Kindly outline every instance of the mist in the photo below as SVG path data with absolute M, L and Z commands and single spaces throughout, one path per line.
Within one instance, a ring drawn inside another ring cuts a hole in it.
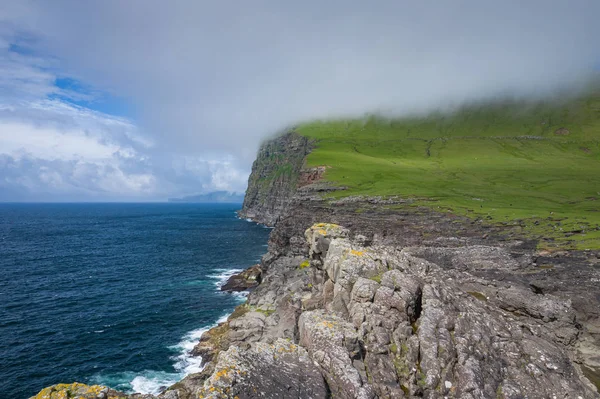
M 12 42 L 61 67 L 61 73 L 125 100 L 130 105 L 138 133 L 155 144 L 145 150 L 149 156 L 164 158 L 166 153 L 182 157 L 202 155 L 206 159 L 226 159 L 240 170 L 238 180 L 243 181 L 260 141 L 283 128 L 305 120 L 361 116 L 376 113 L 394 117 L 437 110 L 505 96 L 536 99 L 564 89 L 581 90 L 600 65 L 599 25 L 600 2 L 591 0 L 561 1 L 536 0 L 516 1 L 383 1 L 371 3 L 361 1 L 297 2 L 265 1 L 225 1 L 219 2 L 142 0 L 89 2 L 58 0 L 50 2 L 17 2 L 4 6 L 5 23 L 10 21 Z

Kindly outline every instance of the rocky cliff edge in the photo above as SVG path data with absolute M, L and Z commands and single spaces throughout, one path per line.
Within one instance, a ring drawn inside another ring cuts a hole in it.
M 312 175 L 316 171 L 302 171 L 303 162 L 311 144 L 293 135 L 276 140 L 276 148 L 293 147 L 294 171 L 285 180 L 277 170 L 284 159 L 274 155 L 275 165 L 268 166 L 272 151 L 261 150 L 262 161 L 255 164 L 242 215 L 267 224 L 276 223 L 269 241 L 269 252 L 261 259 L 262 281 L 226 321 L 204 335 L 194 351 L 207 364 L 201 373 L 190 375 L 157 397 L 163 399 L 218 398 L 563 398 L 597 398 L 600 381 L 600 253 L 587 251 L 550 253 L 536 250 L 535 242 L 520 239 L 517 232 L 476 220 L 414 207 L 402 199 L 348 198 L 336 201 L 321 199 L 318 178 L 301 183 L 303 174 Z M 155 396 L 131 395 L 127 398 L 151 398 Z M 264 175 L 278 178 L 261 180 Z

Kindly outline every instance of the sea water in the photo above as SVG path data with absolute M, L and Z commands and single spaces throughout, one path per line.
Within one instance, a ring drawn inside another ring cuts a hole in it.
M 235 211 L 241 206 L 233 204 L 158 204 L 0 204 L 0 378 L 3 394 L 8 398 L 28 398 L 46 386 L 63 382 L 96 383 L 131 392 L 155 393 L 190 373 L 201 371 L 200 360 L 188 354 L 205 330 L 225 319 L 244 296 L 220 292 L 219 287 L 231 274 L 258 262 L 264 252 L 270 229 L 236 218 Z

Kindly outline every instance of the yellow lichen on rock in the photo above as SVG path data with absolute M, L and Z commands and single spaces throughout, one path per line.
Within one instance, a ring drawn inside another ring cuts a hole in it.
M 330 223 L 318 223 L 314 225 L 315 227 L 332 228 L 339 228 L 340 226 L 336 224 Z
M 81 383 L 75 383 L 67 384 L 61 383 L 63 384 L 58 384 L 42 389 L 38 394 L 30 399 L 70 399 L 74 398 L 83 399 L 97 399 L 102 392 L 106 392 L 106 399 L 116 399 L 123 396 L 118 392 L 110 390 L 106 387 L 98 385 L 88 385 Z
M 356 256 L 364 256 L 365 252 L 365 251 L 350 250 L 351 254 L 352 254 Z
M 327 320 L 322 322 L 322 325 L 329 329 L 333 328 L 334 326 L 334 325 L 331 321 L 327 321 Z
M 311 236 L 315 233 L 324 236 L 332 236 L 336 237 L 338 236 L 345 235 L 346 229 L 336 224 L 330 223 L 317 223 L 312 226 L 306 230 L 305 235 L 307 238 Z
M 316 223 L 306 230 L 304 234 L 307 242 L 310 246 L 309 254 L 312 258 L 313 254 L 318 254 L 325 250 L 331 240 L 348 237 L 349 233 L 348 229 L 333 223 Z

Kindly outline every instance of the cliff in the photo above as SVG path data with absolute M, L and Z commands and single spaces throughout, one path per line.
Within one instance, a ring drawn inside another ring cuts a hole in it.
M 290 133 L 263 144 L 253 168 L 241 216 L 275 227 L 270 237 L 268 253 L 263 256 L 261 282 L 226 321 L 206 333 L 193 351 L 207 364 L 201 373 L 190 375 L 157 397 L 163 399 L 220 398 L 550 398 L 599 398 L 600 377 L 600 251 L 547 251 L 515 224 L 503 224 L 434 209 L 430 204 L 396 197 L 352 196 L 324 198 L 318 194 L 332 187 L 322 184 L 324 168 L 306 161 L 317 144 L 295 133 Z
M 273 226 L 285 213 L 289 206 L 298 186 L 306 155 L 310 152 L 311 144 L 308 139 L 293 132 L 289 132 L 271 140 L 264 142 L 260 148 L 256 159 L 253 164 L 242 208 L 239 213 L 240 217 L 247 218 L 262 224 Z
M 404 397 L 505 398 L 594 398 L 598 396 L 600 332 L 598 251 L 550 252 L 538 249 L 538 242 L 522 236 L 520 229 L 438 211 L 404 199 L 368 197 L 320 198 L 321 177 L 306 179 L 299 177 L 315 174 L 298 155 L 298 139 L 295 135 L 287 152 L 283 147 L 289 136 L 264 144 L 253 171 L 243 214 L 276 225 L 269 240 L 269 252 L 262 258 L 263 280 L 227 321 L 203 338 L 196 351 L 208 362 L 201 375 L 188 377 L 172 388 L 179 397 L 238 398 L 400 398 Z M 273 183 L 260 183 L 283 163 L 279 156 L 269 165 L 269 148 L 276 148 L 277 154 L 294 153 L 293 163 L 301 170 L 285 181 L 280 194 Z

